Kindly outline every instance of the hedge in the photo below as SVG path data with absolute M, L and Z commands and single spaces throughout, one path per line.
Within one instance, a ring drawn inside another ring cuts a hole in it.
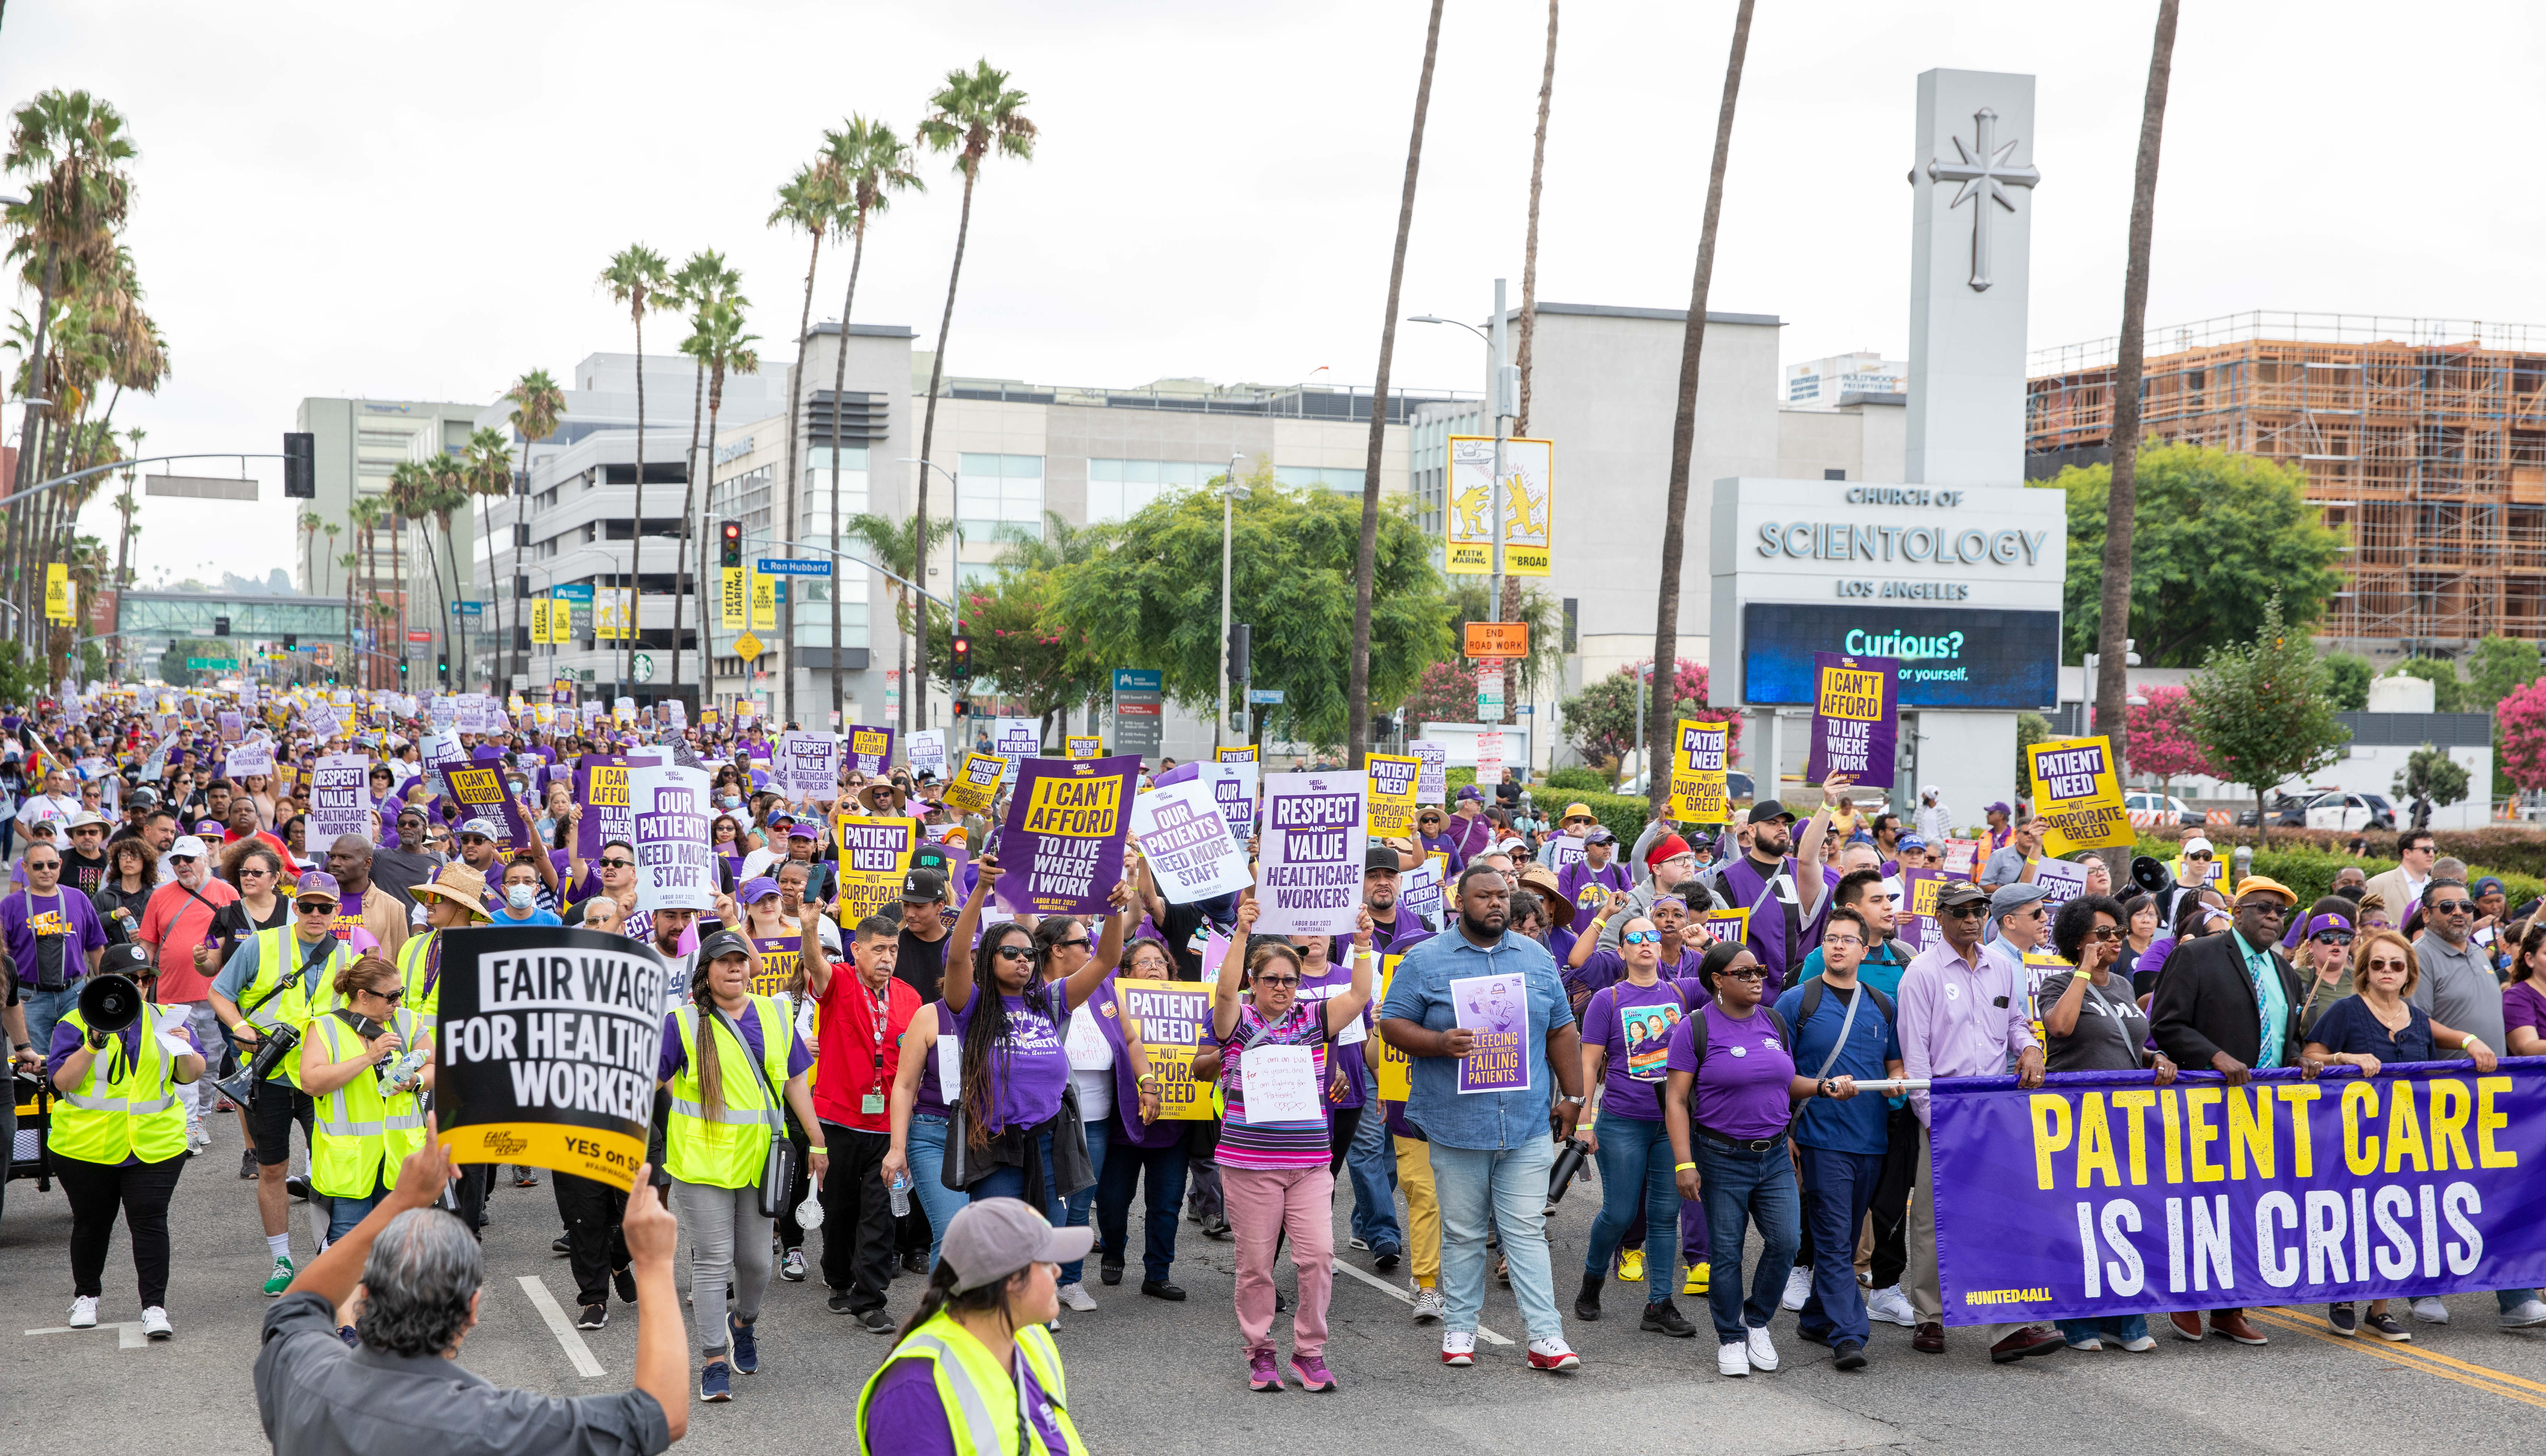
M 2472 830 L 2433 830 L 2439 855 L 2490 868 L 2485 872 L 2500 875 L 2514 873 L 2546 880 L 2546 835 L 2525 827 L 2504 825 Z M 2273 847 L 2302 844 L 2338 853 L 2357 832 L 2274 827 L 2268 839 Z M 2143 837 L 2173 841 L 2191 833 L 2203 833 L 2218 845 L 2254 841 L 2251 827 L 2195 829 L 2167 827 L 2143 831 Z M 2367 835 L 2372 853 L 2394 859 L 2398 836 L 2381 831 Z
M 2339 843 L 2351 836 L 2325 831 L 2291 830 L 2275 830 L 2267 847 L 2258 848 L 2253 856 L 2254 873 L 2280 882 L 2296 894 L 2302 906 L 2331 893 L 2335 873 L 2346 867 L 2357 867 L 2372 877 L 2398 867 L 2395 859 L 2356 858 L 2340 850 Z M 2546 894 L 2546 879 L 2470 859 L 2469 880 L 2490 874 L 2503 879 L 2510 905 L 2516 906 Z M 2182 835 L 2169 831 L 2144 831 L 2133 852 L 2170 861 L 2179 851 Z M 2489 830 L 2441 836 L 2443 856 L 2451 853 L 2448 838 L 2472 839 L 2497 832 Z M 2233 862 L 2234 846 L 2216 834 L 2211 836 L 2223 860 Z M 2400 924 L 2404 916 L 2404 907 L 2390 906 Z

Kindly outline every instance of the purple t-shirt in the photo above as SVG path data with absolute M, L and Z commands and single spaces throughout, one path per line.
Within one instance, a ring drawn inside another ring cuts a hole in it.
M 31 989 L 42 985 L 47 958 L 65 986 L 88 972 L 87 952 L 104 948 L 109 940 L 90 899 L 74 892 L 58 891 L 52 896 L 37 896 L 21 888 L 0 897 L 0 936 L 17 969 L 20 985 Z
M 1692 1007 L 1705 1005 L 1707 997 L 1697 983 L 1661 980 L 1647 987 L 1623 980 L 1596 992 L 1586 1006 L 1580 1023 L 1583 1043 L 1605 1047 L 1606 1055 L 1602 1116 L 1616 1115 L 1650 1123 L 1663 1117 L 1658 1090 L 1666 1081 L 1668 1053 L 1674 1031 Z
M 941 1118 L 949 1118 L 952 1112 L 940 1094 L 940 1065 L 938 1047 L 944 1037 L 958 1035 L 961 1023 L 944 1001 L 931 1002 L 936 1014 L 938 1037 L 931 1040 L 924 1052 L 913 1108 L 913 1115 L 929 1115 Z
M 1580 968 L 1567 971 L 1564 976 L 1571 989 L 1594 992 L 1627 980 L 1627 971 L 1622 956 L 1615 950 L 1599 949 L 1588 955 Z M 1657 975 L 1664 981 L 1686 979 L 1702 985 L 1696 979 L 1703 960 L 1703 953 L 1684 943 L 1676 959 L 1665 958 L 1657 964 Z M 1701 990 L 1700 1000 L 1709 999 Z
M 2504 989 L 2503 1000 L 2506 1042 L 2510 1031 L 2524 1026 L 2542 1036 L 2546 1036 L 2546 995 L 2532 982 L 2520 981 Z M 2508 1048 L 2498 1049 L 2506 1055 Z
M 954 1456 L 956 1447 L 945 1407 L 937 1392 L 932 1364 L 924 1359 L 908 1358 L 892 1361 L 879 1382 L 868 1408 L 867 1424 L 871 1430 L 892 1432 L 891 1448 L 904 1456 Z M 1015 1359 L 1015 1375 L 1024 1410 L 1030 1414 L 1038 1440 L 1038 1456 L 1068 1456 L 1068 1445 L 1054 1416 L 1052 1405 L 1033 1377 L 1029 1364 L 1022 1357 Z
M 1570 864 L 1559 874 L 1560 891 L 1584 914 L 1598 910 L 1610 893 L 1624 894 L 1633 887 L 1627 869 L 1613 858 L 1610 863 L 1594 870 L 1586 858 Z
M 1712 1003 L 1697 1014 L 1705 1018 L 1710 1041 L 1703 1069 L 1697 1063 L 1691 1029 L 1698 1017 L 1685 1018 L 1670 1037 L 1666 1070 L 1696 1073 L 1696 1125 L 1723 1137 L 1747 1141 L 1779 1136 L 1791 1119 L 1791 1082 L 1796 1067 L 1763 1001 L 1745 1017 L 1734 1018 Z
M 1068 1063 L 1062 1034 L 1050 1017 L 1023 996 L 1002 996 L 1009 1024 L 997 1047 L 997 1064 L 992 1070 L 994 1104 L 989 1130 L 994 1133 L 1013 1127 L 1034 1127 L 1058 1115 L 1068 1078 Z M 982 1002 L 979 987 L 964 1009 L 952 1017 L 953 1034 L 962 1039 L 975 1011 Z M 1058 997 L 1059 987 L 1048 987 L 1047 993 Z M 948 1023 L 941 1009 L 941 1028 Z M 924 1071 L 933 1077 L 934 1068 Z
M 678 1027 L 678 1011 L 667 1012 L 658 1062 L 658 1081 L 667 1081 L 688 1064 Z M 745 1014 L 733 1018 L 756 1065 L 765 1065 L 765 1045 L 758 1016 Z M 794 1037 L 791 1023 L 788 1072 L 790 1079 L 812 1067 L 813 1058 L 801 1039 Z

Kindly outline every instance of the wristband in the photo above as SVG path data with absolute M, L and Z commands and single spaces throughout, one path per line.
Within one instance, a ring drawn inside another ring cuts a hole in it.
M 2472 1033 L 2468 1033 L 2461 1042 L 2461 1050 L 2471 1050 L 2482 1045 L 2478 1036 Z
M 1695 1162 L 1684 1161 L 1675 1164 L 1674 1172 L 1681 1171 L 1694 1170 L 1696 1166 Z
M 827 1156 L 827 1146 L 808 1146 L 807 1152 L 809 1156 Z

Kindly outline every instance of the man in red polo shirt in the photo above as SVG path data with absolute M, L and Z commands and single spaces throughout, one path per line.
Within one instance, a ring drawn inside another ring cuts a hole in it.
M 814 1107 L 830 1161 L 821 1191 L 824 1243 L 821 1266 L 831 1312 L 850 1314 L 867 1331 L 890 1336 L 896 1327 L 886 1311 L 887 1289 L 893 1269 L 895 1222 L 880 1166 L 891 1146 L 889 1100 L 899 1064 L 901 1036 L 921 1004 L 917 990 L 894 976 L 900 927 L 879 915 L 858 921 L 847 962 L 829 963 L 816 934 L 818 918 L 806 916 L 803 948 L 807 989 L 818 1007 Z

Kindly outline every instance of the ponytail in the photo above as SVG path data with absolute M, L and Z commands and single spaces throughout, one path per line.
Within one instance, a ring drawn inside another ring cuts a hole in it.
M 1011 1336 L 1015 1327 L 1006 1310 L 1006 1290 L 1012 1275 L 975 1289 L 958 1293 L 952 1289 L 959 1275 L 942 1257 L 933 1269 L 916 1308 L 895 1333 L 896 1344 L 942 1311 L 957 1316 L 997 1310 Z

